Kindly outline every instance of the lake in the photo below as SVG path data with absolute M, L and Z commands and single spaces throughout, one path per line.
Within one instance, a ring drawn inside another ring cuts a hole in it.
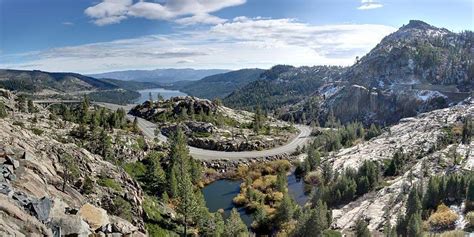
M 211 212 L 215 212 L 220 209 L 223 209 L 225 218 L 228 217 L 232 208 L 237 208 L 240 214 L 242 219 L 247 226 L 250 226 L 253 220 L 252 214 L 246 214 L 244 207 L 237 207 L 232 203 L 233 198 L 239 194 L 241 181 L 229 180 L 219 180 L 214 182 L 203 188 L 203 193 L 206 203 L 206 205 Z M 308 197 L 304 192 L 304 183 L 301 179 L 297 179 L 293 172 L 287 179 L 288 183 L 288 189 L 289 193 L 296 202 L 300 205 L 304 205 L 308 198 Z
M 153 99 L 155 100 L 157 99 L 157 95 L 160 94 L 165 98 L 163 99 L 168 99 L 172 97 L 181 96 L 186 96 L 187 94 L 177 90 L 170 90 L 162 88 L 153 88 L 155 89 L 150 89 L 140 90 L 138 91 L 140 94 L 141 95 L 135 102 L 140 104 L 148 100 L 149 100 L 149 94 L 151 91 Z

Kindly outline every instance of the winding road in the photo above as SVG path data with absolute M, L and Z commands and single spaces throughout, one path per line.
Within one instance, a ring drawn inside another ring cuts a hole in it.
M 311 127 L 300 125 L 296 125 L 296 128 L 301 132 L 294 139 L 285 145 L 266 150 L 258 151 L 252 151 L 232 152 L 209 150 L 188 146 L 189 148 L 190 155 L 197 159 L 204 160 L 214 160 L 221 159 L 234 160 L 267 157 L 285 154 L 291 154 L 299 147 L 301 147 L 307 143 L 310 139 L 311 131 Z M 167 142 L 167 137 L 161 134 L 155 135 L 156 124 L 153 123 L 141 118 L 137 117 L 138 127 L 140 128 L 144 135 L 152 139 L 157 138 L 162 141 Z M 108 108 L 112 110 L 115 110 L 122 107 L 125 111 L 129 111 L 134 105 L 121 105 L 98 102 L 93 102 L 94 104 Z M 57 101 L 35 101 L 35 103 L 48 103 L 55 102 Z M 135 116 L 129 115 L 128 113 L 127 118 L 132 121 L 135 119 Z

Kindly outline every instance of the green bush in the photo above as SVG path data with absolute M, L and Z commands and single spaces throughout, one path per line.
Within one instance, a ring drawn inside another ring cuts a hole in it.
M 31 128 L 31 131 L 36 135 L 40 136 L 45 132 L 43 130 L 36 128 Z
M 131 176 L 135 179 L 137 180 L 139 179 L 144 175 L 146 170 L 146 166 L 141 162 L 135 162 L 131 163 L 127 163 L 123 165 L 123 169 Z
M 98 181 L 97 183 L 101 186 L 111 188 L 116 191 L 121 192 L 122 190 L 122 188 L 119 183 L 117 183 L 114 179 L 110 178 L 101 177 Z
M 119 196 L 118 196 L 113 199 L 113 209 L 111 212 L 112 214 L 120 217 L 126 220 L 131 221 L 132 221 L 133 217 L 132 212 L 132 207 L 130 203 L 121 197 Z

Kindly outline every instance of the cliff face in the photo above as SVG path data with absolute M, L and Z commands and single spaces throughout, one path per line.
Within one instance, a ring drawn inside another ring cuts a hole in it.
M 144 232 L 143 211 L 141 206 L 143 199 L 143 192 L 139 185 L 126 173 L 121 168 L 86 150 L 71 143 L 61 143 L 64 129 L 68 123 L 58 119 L 50 120 L 48 111 L 42 110 L 34 114 L 30 114 L 8 110 L 9 116 L 0 120 L 0 169 L 2 173 L 0 177 L 0 236 L 28 236 L 39 233 L 48 236 L 59 232 L 63 235 L 75 235 L 84 236 L 95 232 L 127 234 Z M 14 98 L 0 97 L 0 101 L 7 102 Z
M 366 123 L 393 124 L 403 117 L 412 116 L 424 112 L 447 107 L 472 95 L 472 91 L 474 80 L 474 61 L 472 52 L 474 51 L 474 36 L 473 32 L 454 33 L 442 28 L 438 28 L 420 21 L 412 21 L 407 25 L 403 26 L 397 31 L 386 37 L 372 50 L 359 60 L 342 75 L 343 81 L 338 85 L 342 88 L 322 102 L 321 121 L 325 120 L 331 110 L 343 123 L 357 120 Z

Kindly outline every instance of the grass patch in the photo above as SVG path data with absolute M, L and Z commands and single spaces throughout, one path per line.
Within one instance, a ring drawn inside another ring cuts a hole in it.
M 40 136 L 45 132 L 43 130 L 36 128 L 31 128 L 30 130 L 36 135 Z
M 119 183 L 117 183 L 114 179 L 110 178 L 107 178 L 101 177 L 98 181 L 97 183 L 101 186 L 106 187 L 108 187 L 116 191 L 121 192 L 122 190 L 122 188 Z
M 127 173 L 135 179 L 138 180 L 145 174 L 146 170 L 146 169 L 145 165 L 141 162 L 134 162 L 132 163 L 127 163 L 122 166 Z

